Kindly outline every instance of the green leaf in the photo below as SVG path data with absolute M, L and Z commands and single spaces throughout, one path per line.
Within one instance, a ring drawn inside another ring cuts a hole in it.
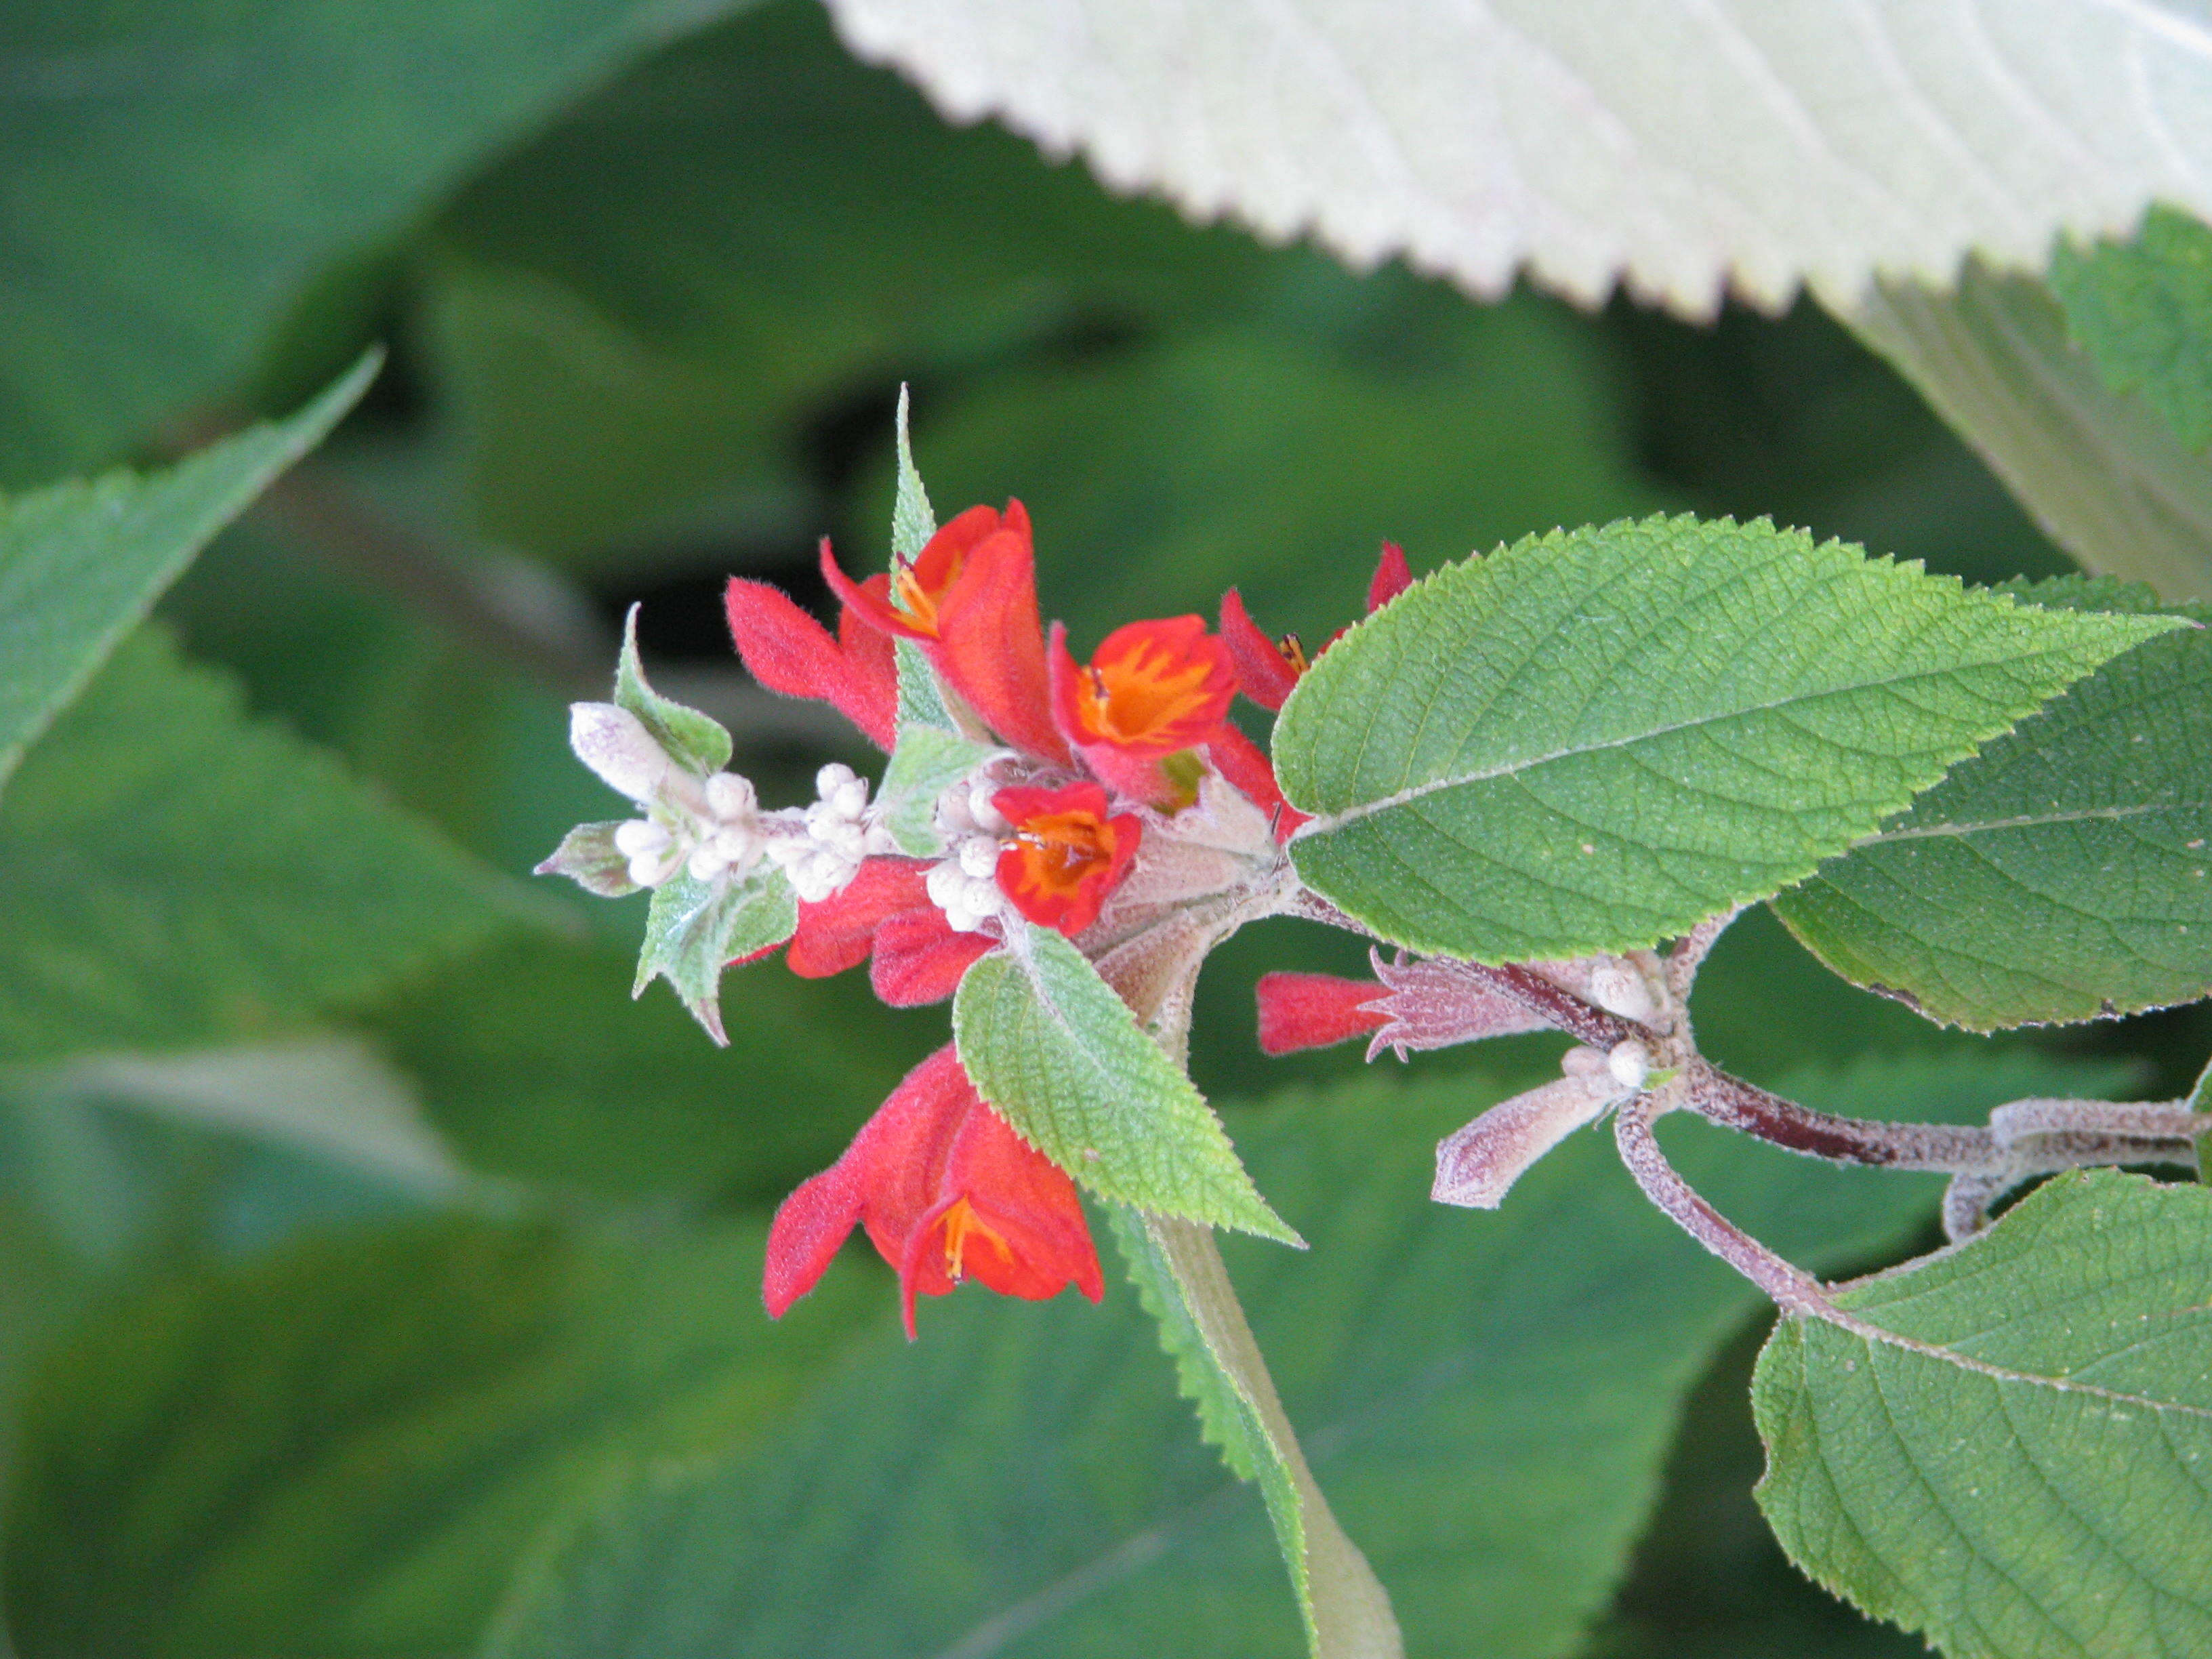
M 2212 993 L 2212 629 L 2169 633 L 2123 654 L 1953 770 L 1902 815 L 1772 902 L 1790 927 L 1838 974 L 1899 996 L 1931 1018 L 1977 1030 L 2106 1017 L 2196 1000 Z M 2143 590 L 2113 582 L 2064 579 L 2017 590 L 2025 600 L 2068 609 L 2153 613 L 2156 602 Z
M 1965 1246 L 1861 1282 L 1838 1300 L 1890 1335 L 1879 1340 L 1819 1322 L 1784 1321 L 1760 1358 L 1753 1401 L 1770 1462 L 1758 1496 L 1778 1534 L 1800 1567 L 1866 1611 L 1922 1633 L 1956 1659 L 2071 1659 L 2084 1654 L 2179 1654 L 2212 1650 L 2212 1558 L 2203 1524 L 2212 1494 L 2212 1192 L 2107 1170 L 2058 1176 Z
M 11 273 L 0 302 L 0 471 L 14 482 L 109 461 L 152 426 L 229 389 L 299 289 L 325 267 L 399 232 L 433 198 L 614 64 L 726 8 L 710 0 L 500 0 L 460 7 L 430 0 L 310 0 L 301 5 L 241 8 L 219 0 L 186 0 L 122 13 L 14 3 L 3 23 L 14 89 L 0 165 L 9 194 L 0 221 L 0 266 Z
M 995 750 L 992 745 L 975 743 L 946 728 L 906 717 L 904 686 L 909 674 L 906 651 L 902 648 L 900 662 L 902 706 L 896 746 L 885 769 L 880 797 L 886 823 L 901 851 L 913 857 L 933 857 L 944 853 L 944 842 L 934 820 L 935 804 L 946 788 L 967 775 Z M 932 672 L 916 653 L 911 653 L 923 676 Z
M 2046 287 L 2030 277 L 1997 275 L 1970 260 L 1954 284 L 1936 289 L 1906 283 L 1879 283 L 1841 317 L 1893 365 L 1980 453 L 2049 535 L 2091 571 L 2148 582 L 2170 601 L 2212 601 L 2212 471 L 2142 397 L 2112 391 L 2096 363 L 2068 339 L 2066 313 Z
M 913 641 L 902 638 L 895 641 L 897 686 L 896 740 L 878 798 L 898 849 L 912 857 L 941 855 L 945 845 L 934 821 L 934 806 L 945 790 L 994 752 L 994 745 L 968 736 L 933 666 Z M 901 562 L 916 557 L 937 531 L 934 516 L 910 450 L 908 388 L 901 386 L 896 416 L 896 479 L 891 530 L 892 558 Z
M 2185 446 L 2200 453 L 2212 447 L 2212 229 L 2192 216 L 2154 204 L 2132 240 L 2104 241 L 2087 250 L 2063 240 L 2054 252 L 2047 283 L 2065 308 L 2069 334 L 2093 358 L 2112 392 L 2141 392 Z
M 1012 922 L 1009 947 L 976 960 L 963 977 L 954 999 L 953 1024 L 961 1060 L 981 1095 L 1027 1140 L 1098 1196 L 1164 1215 L 1245 1231 L 1294 1245 L 1301 1242 L 1254 1188 L 1218 1120 L 1186 1075 L 1139 1027 L 1128 1008 L 1069 941 L 1054 930 Z
M 682 871 L 654 890 L 632 991 L 637 998 L 657 975 L 666 979 L 682 1003 L 719 1046 L 728 1043 L 720 1008 L 720 981 L 726 964 L 781 944 L 791 937 L 798 923 L 797 900 L 781 871 L 763 860 L 742 878 L 728 872 L 704 883 Z
M 538 872 L 568 877 L 594 896 L 609 898 L 622 898 L 640 890 L 629 874 L 629 860 L 615 842 L 624 820 L 610 820 L 580 824 L 567 832 L 556 849 L 537 866 Z
M 731 735 L 720 724 L 704 714 L 658 695 L 646 681 L 636 646 L 636 622 L 641 605 L 633 604 L 626 616 L 623 642 L 618 662 L 615 690 L 615 703 L 633 714 L 670 756 L 702 777 L 726 768 L 732 753 Z
M 362 790 L 327 757 L 278 729 L 242 718 L 236 691 L 224 677 L 181 662 L 161 635 L 133 638 L 27 758 L 0 805 L 0 886 L 10 897 L 0 917 L 0 1058 L 20 1061 L 94 1048 L 190 1046 L 296 1023 L 316 1007 L 362 999 L 407 972 L 480 945 L 504 927 L 543 915 L 530 897 Z
M 1390 940 L 1425 952 L 1495 962 L 1640 947 L 1799 879 L 1905 805 L 1955 761 L 2108 658 L 2179 621 L 2045 611 L 1794 532 L 1682 517 L 1553 533 L 1439 571 L 1336 642 L 1294 690 L 1275 730 L 1275 764 L 1291 804 L 1315 817 L 1290 843 L 1306 884 Z
M 1203 1438 L 1218 1446 L 1231 1473 L 1260 1486 L 1277 1543 L 1289 1571 L 1310 1651 L 1316 1659 L 1399 1659 L 1404 1642 L 1384 1590 L 1371 1567 L 1332 1514 L 1289 1424 L 1211 1231 L 1188 1222 L 1117 1209 L 1111 1215 L 1115 1236 L 1146 1310 L 1160 1327 L 1162 1345 L 1175 1361 L 1180 1390 L 1198 1409 Z
M 909 429 L 909 390 L 903 383 L 900 387 L 896 418 L 896 491 L 891 525 L 890 546 L 894 562 L 908 562 L 917 557 L 937 532 L 937 522 L 925 487 L 913 459 Z
M 379 368 L 381 353 L 374 353 L 287 422 L 263 424 L 212 446 L 166 471 L 141 477 L 117 473 L 90 483 L 60 483 L 0 501 L 0 782 L 3 782 L 27 745 L 84 686 L 107 656 L 197 552 L 287 467 L 315 446 L 359 398 Z
M 302 1242 L 252 1266 L 195 1274 L 111 1308 L 44 1360 L 25 1401 L 26 1432 L 4 1540 L 7 1614 L 21 1652 L 137 1659 L 227 1659 L 243 1652 L 361 1659 L 466 1652 L 549 1512 L 599 1487 L 611 1460 L 722 1453 L 769 1428 L 878 1299 L 854 1282 L 774 1328 L 757 1306 L 763 1231 L 752 1224 L 642 1241 L 547 1224 L 441 1220 Z
M 1011 1659 L 1285 1659 L 1304 1645 L 1263 1505 L 1200 1443 L 1137 1296 L 1115 1282 L 1100 1309 L 1069 1297 L 1033 1307 L 970 1289 L 924 1305 L 920 1342 L 885 1339 L 804 1405 L 772 1445 L 579 1513 L 540 1568 L 526 1571 L 490 1659 L 785 1659 L 798 1654 L 1000 1656 Z M 1411 1653 L 1559 1659 L 1583 1650 L 1583 1626 L 1604 1610 L 1652 1502 L 1682 1395 L 1722 1342 L 1763 1307 L 1756 1292 L 1685 1239 L 1635 1193 L 1604 1135 L 1577 1135 L 1523 1177 L 1501 1211 L 1477 1215 L 1427 1203 L 1435 1141 L 1510 1087 L 1435 1078 L 1280 1098 L 1232 1119 L 1256 1171 L 1314 1243 L 1304 1254 L 1229 1238 L 1230 1267 L 1318 1481 L 1390 1591 Z M 1780 1248 L 1831 1271 L 1895 1246 L 1933 1211 L 1935 1178 L 1836 1170 L 1670 1120 L 1668 1146 L 1717 1204 Z M 1964 1119 L 2022 1091 L 2065 1092 L 2091 1080 L 2014 1064 L 1988 1078 L 1972 1064 L 1855 1073 L 1855 1105 Z

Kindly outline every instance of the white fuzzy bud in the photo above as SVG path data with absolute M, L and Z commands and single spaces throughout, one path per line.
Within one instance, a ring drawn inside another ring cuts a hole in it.
M 834 762 L 821 768 L 816 780 L 819 799 L 817 809 L 842 818 L 858 819 L 867 805 L 868 785 L 848 767 Z
M 925 878 L 926 890 L 932 903 L 942 910 L 949 910 L 960 901 L 965 887 L 966 878 L 956 862 L 947 861 L 933 866 Z
M 1563 1073 L 1571 1078 L 1587 1079 L 1608 1071 L 1609 1059 L 1606 1053 L 1589 1047 L 1579 1045 L 1570 1049 L 1561 1057 L 1560 1068 Z
M 707 802 L 713 817 L 726 823 L 750 817 L 757 809 L 757 792 L 750 780 L 740 775 L 720 771 L 708 779 L 705 787 Z
M 712 882 L 723 873 L 730 862 L 710 840 L 702 843 L 693 849 L 686 863 L 687 872 L 696 881 Z
M 959 867 L 967 877 L 976 879 L 992 879 L 994 876 L 1001 850 L 998 842 L 981 836 L 968 838 L 957 848 L 957 858 Z
M 1600 960 L 1589 970 L 1588 990 L 1589 1000 L 1609 1012 L 1639 1024 L 1652 1024 L 1658 1018 L 1659 1007 L 1647 979 L 1631 964 L 1620 961 Z
M 975 832 L 977 827 L 969 809 L 969 793 L 965 786 L 955 786 L 939 796 L 933 809 L 933 821 L 939 833 L 948 842 Z
M 1606 1056 L 1606 1068 L 1613 1081 L 1625 1090 L 1632 1092 L 1643 1090 L 1651 1069 L 1650 1053 L 1642 1043 L 1633 1039 L 1626 1039 L 1615 1045 Z
M 647 888 L 656 887 L 667 879 L 684 861 L 684 854 L 681 849 L 672 846 L 659 853 L 632 857 L 628 872 L 631 881 L 638 886 Z
M 580 702 L 571 706 L 570 744 L 577 757 L 617 791 L 643 805 L 657 801 L 667 793 L 679 769 L 636 716 L 617 705 Z
M 667 827 L 649 820 L 631 820 L 619 825 L 613 835 L 616 848 L 628 859 L 649 858 L 660 853 L 670 846 L 672 837 Z
M 1011 826 L 1007 819 L 997 809 L 994 798 L 1002 786 L 995 781 L 987 779 L 973 785 L 969 790 L 967 803 L 968 813 L 977 830 L 995 838 L 1003 836 Z

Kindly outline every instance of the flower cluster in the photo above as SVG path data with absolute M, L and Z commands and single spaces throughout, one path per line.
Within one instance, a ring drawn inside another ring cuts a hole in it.
M 1231 879 L 1188 849 L 1193 841 L 1218 860 L 1224 788 L 1245 799 L 1243 866 L 1280 864 L 1276 845 L 1295 823 L 1265 756 L 1228 719 L 1237 690 L 1275 708 L 1304 659 L 1263 641 L 1264 678 L 1247 665 L 1259 633 L 1232 593 L 1218 635 L 1197 615 L 1139 622 L 1116 629 L 1079 663 L 1061 626 L 1041 624 L 1029 514 L 1013 501 L 965 511 L 888 574 L 854 581 L 823 544 L 822 573 L 842 607 L 834 635 L 769 586 L 733 580 L 726 599 L 732 636 L 748 670 L 769 690 L 830 702 L 885 750 L 896 739 L 896 640 L 912 643 L 985 759 L 941 790 L 932 816 L 941 853 L 927 860 L 897 854 L 866 810 L 849 817 L 853 868 L 827 892 L 805 890 L 786 962 L 800 975 L 832 974 L 867 961 L 878 995 L 899 1006 L 946 999 L 976 958 L 1006 946 L 1013 926 L 1054 928 L 1096 958 L 1133 931 L 1113 915 L 1178 901 Z M 766 1300 L 778 1315 L 813 1285 L 845 1236 L 858 1224 L 900 1274 L 909 1333 L 915 1299 L 971 1277 L 1006 1294 L 1041 1298 L 1071 1283 L 1094 1300 L 1103 1293 L 1098 1263 L 1072 1182 L 981 1100 L 949 1045 L 910 1073 L 834 1167 L 802 1185 L 780 1209 L 769 1240 Z
M 961 768 L 925 799 L 927 855 L 902 849 L 884 801 L 848 767 L 823 767 L 812 805 L 764 811 L 748 780 L 719 768 L 713 746 L 685 751 L 677 710 L 638 687 L 635 705 L 578 704 L 571 728 L 577 755 L 643 810 L 641 817 L 577 832 L 591 847 L 547 862 L 604 893 L 662 887 L 679 877 L 714 888 L 780 871 L 798 902 L 785 963 L 804 977 L 867 966 L 878 996 L 900 1007 L 945 1000 L 981 957 L 1019 947 L 1024 927 L 1068 937 L 1132 1007 L 1146 1013 L 1187 981 L 1206 950 L 1246 919 L 1285 906 L 1293 887 L 1279 844 L 1302 820 L 1283 799 L 1267 758 L 1228 718 L 1237 694 L 1275 710 L 1309 663 L 1295 637 L 1270 641 L 1231 591 L 1217 634 L 1198 615 L 1139 622 L 1115 629 L 1079 663 L 1061 626 L 1040 620 L 1030 520 L 1019 501 L 963 512 L 888 573 L 854 581 L 823 543 L 821 569 L 841 608 L 834 633 L 771 586 L 735 579 L 726 592 L 729 628 L 746 668 L 769 690 L 828 702 L 886 751 L 900 738 L 900 641 L 925 665 Z M 950 1044 L 909 1073 L 833 1167 L 801 1185 L 777 1212 L 763 1287 L 773 1314 L 807 1292 L 856 1224 L 898 1272 L 910 1334 L 915 1302 L 970 1277 L 1011 1296 L 1047 1297 L 1071 1283 L 1095 1300 L 1103 1293 L 1098 1263 L 1073 1182 L 981 1099 Z M 1403 556 L 1387 546 L 1369 597 L 1375 609 L 1407 585 Z

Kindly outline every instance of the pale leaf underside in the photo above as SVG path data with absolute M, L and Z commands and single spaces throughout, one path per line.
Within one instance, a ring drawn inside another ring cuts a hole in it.
M 1203 217 L 1228 213 L 1273 238 L 1311 232 L 1358 264 L 1397 255 L 1495 296 L 1524 264 L 1548 286 L 1594 302 L 1619 280 L 1688 314 L 1710 314 L 1727 285 L 1767 306 L 1784 302 L 1801 281 L 1848 300 L 1877 271 L 1947 280 L 1969 247 L 2014 266 L 2042 264 L 2055 232 L 2122 229 L 2154 198 L 2212 208 L 2212 27 L 2179 3 L 1917 6 L 1895 0 L 1839 9 L 1808 0 L 1680 8 L 1658 0 L 1491 0 L 1370 9 L 1230 0 L 1037 0 L 1015 8 L 965 0 L 832 0 L 841 30 L 862 56 L 897 64 L 958 121 L 996 115 L 1056 154 L 1079 150 L 1110 186 L 1159 192 Z

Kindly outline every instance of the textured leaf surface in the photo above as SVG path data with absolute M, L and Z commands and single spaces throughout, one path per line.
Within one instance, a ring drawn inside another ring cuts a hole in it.
M 2212 1191 L 2102 1170 L 2059 1176 L 1961 1249 L 1869 1279 L 1840 1298 L 1853 1312 L 1919 1346 L 1871 1340 L 1826 1324 L 1787 1321 L 1770 1341 L 1755 1376 L 1754 1407 L 1771 1461 L 1759 1499 L 1784 1545 L 1803 1569 L 1868 1611 L 1924 1633 L 1954 1659 L 2057 1659 L 2087 1654 L 2184 1655 L 2212 1649 Z
M 728 1449 L 774 1419 L 876 1298 L 842 1285 L 781 1327 L 771 1326 L 746 1288 L 759 1281 L 762 1232 L 751 1224 L 641 1243 L 546 1224 L 418 1223 L 296 1245 L 253 1267 L 197 1275 L 114 1307 L 45 1361 L 25 1402 L 27 1427 L 5 1536 L 7 1612 L 19 1653 L 140 1659 L 224 1659 L 245 1651 L 348 1658 L 466 1652 L 517 1559 L 562 1500 L 592 1489 L 611 1455 L 683 1456 Z
M 1309 230 L 1359 265 L 1398 254 L 1494 297 L 1526 263 L 1548 285 L 1595 301 L 1624 275 L 1632 289 L 1702 315 L 1728 285 L 1774 304 L 1801 280 L 1848 295 L 1881 269 L 1945 279 L 1969 246 L 2039 266 L 2055 229 L 2118 229 L 2155 197 L 2203 208 L 2212 203 L 2212 135 L 2196 117 L 2212 77 L 2212 40 L 2197 13 L 2167 3 L 2117 9 L 2082 0 L 2031 11 L 1980 3 L 1938 14 L 1890 0 L 1841 15 L 1815 3 L 1709 6 L 1433 3 L 1393 9 L 1386 29 L 1358 8 L 1050 0 L 1011 10 L 974 0 L 835 0 L 832 12 L 862 56 L 896 62 L 958 121 L 997 114 L 1055 153 L 1078 149 L 1114 188 L 1159 191 L 1203 218 L 1226 212 L 1278 239 Z
M 727 1042 L 720 1006 L 720 982 L 726 964 L 781 944 L 793 933 L 798 921 L 797 901 L 781 870 L 764 860 L 742 878 L 728 873 L 706 883 L 681 872 L 653 890 L 632 994 L 640 996 L 655 977 L 665 978 L 681 1002 L 719 1045 Z
M 223 677 L 182 664 L 158 633 L 134 638 L 27 758 L 0 804 L 0 886 L 10 897 L 0 917 L 0 1059 L 19 1061 L 91 1048 L 190 1046 L 296 1021 L 318 1006 L 362 998 L 403 973 L 481 944 L 501 927 L 537 913 L 525 896 L 360 788 L 327 757 L 277 729 L 242 719 L 236 691 Z
M 801 1412 L 776 1444 L 700 1480 L 653 1482 L 627 1503 L 592 1509 L 541 1572 L 527 1575 L 495 1655 L 508 1659 L 778 1659 L 817 1653 L 972 1659 L 1285 1659 L 1303 1646 L 1262 1504 L 1200 1443 L 1135 1295 L 1114 1284 L 1102 1309 L 1068 1298 L 1036 1308 L 967 1291 L 926 1309 L 921 1342 L 885 1341 Z M 1231 1119 L 1260 1177 L 1314 1243 L 1307 1254 L 1230 1239 L 1232 1272 L 1320 1483 L 1389 1589 L 1413 1654 L 1553 1659 L 1580 1650 L 1650 1503 L 1679 1401 L 1717 1343 L 1754 1314 L 1757 1294 L 1690 1244 L 1632 1190 L 1604 1136 L 1576 1136 L 1528 1174 L 1496 1214 L 1451 1211 L 1425 1201 L 1436 1139 L 1509 1090 L 1473 1079 L 1388 1086 L 1376 1079 L 1327 1097 L 1287 1098 Z M 1835 1268 L 1884 1247 L 1933 1206 L 1933 1180 L 1818 1167 L 1686 1123 L 1680 1159 L 1729 1214 L 1802 1258 Z M 2015 1093 L 2081 1086 L 2076 1079 L 2010 1066 L 1978 1081 L 1972 1066 L 1861 1076 L 1850 1106 L 1935 1116 L 1970 1116 Z
M 934 669 L 913 641 L 895 641 L 897 686 L 896 744 L 885 770 L 879 795 L 888 826 L 901 851 L 913 856 L 934 856 L 944 852 L 944 841 L 934 819 L 934 806 L 942 792 L 992 753 L 992 746 L 963 734 Z M 902 386 L 896 415 L 896 476 L 890 544 L 894 562 L 915 559 L 935 534 L 937 520 L 913 457 L 909 434 L 908 389 Z
M 2201 453 L 2212 447 L 2212 227 L 2170 208 L 2154 205 L 2135 238 L 2088 249 L 2062 242 L 2055 252 L 2047 282 L 2065 308 L 2070 335 L 2091 356 L 2115 392 L 2141 391 L 2185 446 Z
M 2176 621 L 2041 611 L 1771 526 L 1677 518 L 1551 534 L 1439 571 L 1344 637 L 1304 678 L 1282 712 L 1273 744 L 1279 775 L 1291 803 L 1316 817 L 1290 844 L 1306 884 L 1388 938 L 1419 951 L 1497 962 L 1641 946 L 1797 879 L 1875 826 L 1972 750 L 2107 658 Z
M 1218 1120 L 1186 1075 L 1138 1026 L 1129 1010 L 1070 942 L 1055 932 L 1020 922 L 1013 947 L 981 957 L 967 970 L 954 999 L 953 1020 L 961 1061 L 981 1094 L 1021 1135 L 1099 1196 L 1165 1215 L 1250 1231 L 1294 1244 L 1298 1240 L 1254 1188 Z
M 1902 815 L 1772 902 L 1794 931 L 1832 967 L 1856 982 L 1902 993 L 1930 1018 L 1979 1030 L 2130 1012 L 2212 994 L 2212 629 L 2167 634 L 2124 653 L 1954 769 Z M 2018 590 L 2036 604 L 2109 611 L 2153 610 L 2149 594 L 2114 582 L 2069 579 Z
M 637 648 L 636 629 L 640 606 L 633 605 L 626 616 L 623 641 L 618 659 L 615 692 L 615 702 L 635 716 L 666 752 L 693 773 L 704 776 L 726 768 L 732 752 L 730 732 L 711 717 L 657 693 L 646 679 Z
M 0 502 L 0 781 L 4 781 L 26 746 L 87 683 L 109 653 L 197 552 L 279 473 L 316 444 L 357 399 L 376 371 L 378 358 L 371 356 L 289 421 L 259 426 L 215 445 L 164 472 L 55 484 Z
M 294 292 L 331 261 L 383 239 L 442 187 L 612 64 L 723 9 L 708 0 L 501 0 L 457 6 L 434 0 L 329 0 L 243 7 L 213 0 L 125 9 L 49 6 L 18 0 L 0 11 L 0 58 L 7 62 L 7 128 L 0 155 L 0 477 L 16 482 L 109 460 L 154 422 L 228 388 Z
M 1885 356 L 1977 449 L 2046 532 L 2094 572 L 2148 582 L 2170 601 L 2212 601 L 2212 471 L 2142 396 L 2112 391 L 2092 358 L 2069 342 L 2065 312 L 2046 287 L 2027 277 L 1998 276 L 1971 262 L 1953 289 L 1884 283 L 1841 313 L 1865 340 Z

